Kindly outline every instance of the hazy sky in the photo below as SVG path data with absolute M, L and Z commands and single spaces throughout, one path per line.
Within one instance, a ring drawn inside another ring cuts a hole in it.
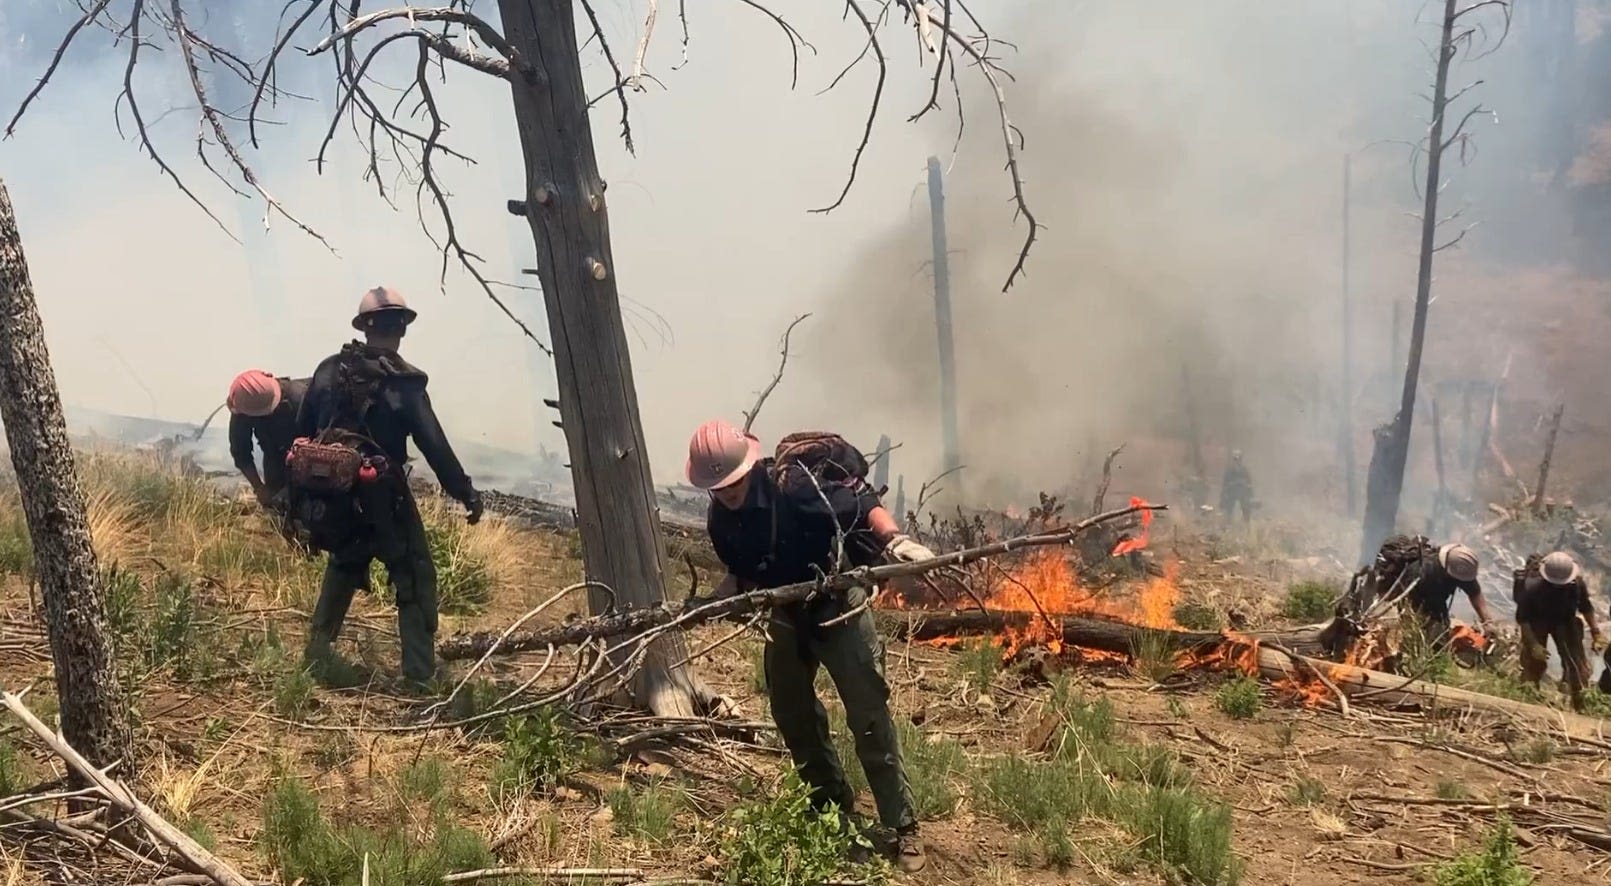
M 953 158 L 954 102 L 912 126 L 929 86 L 915 39 L 894 25 L 885 31 L 890 80 L 855 190 L 834 214 L 808 214 L 838 194 L 866 112 L 876 69 L 862 65 L 832 93 L 818 94 L 864 42 L 833 4 L 792 4 L 791 19 L 815 45 L 791 93 L 788 48 L 774 25 L 741 4 L 690 4 L 688 63 L 682 67 L 677 20 L 663 7 L 648 67 L 666 85 L 632 97 L 636 158 L 620 145 L 615 105 L 603 101 L 593 115 L 645 427 L 657 480 L 678 481 L 687 432 L 710 416 L 737 418 L 775 369 L 778 334 L 796 313 L 817 311 L 796 339 L 796 362 L 759 423 L 766 439 L 799 426 L 833 427 L 869 441 L 884 431 L 903 441 L 910 472 L 922 475 L 937 457 L 924 160 L 938 152 L 950 167 L 959 354 L 969 460 L 1066 481 L 1096 447 L 1179 428 L 1181 366 L 1194 372 L 1210 444 L 1239 445 L 1272 458 L 1299 432 L 1323 436 L 1335 398 L 1340 157 L 1378 140 L 1418 138 L 1426 110 L 1415 95 L 1430 78 L 1428 13 L 1406 0 L 1355 0 L 1328 4 L 1178 0 L 981 0 L 973 8 L 1007 46 L 1009 111 L 1024 133 L 1029 198 L 1045 229 L 1020 288 L 999 292 L 1024 228 L 1013 223 L 997 125 L 984 80 L 964 71 L 967 136 Z M 87 407 L 197 421 L 221 400 L 230 376 L 249 366 L 302 375 L 349 336 L 347 324 L 362 288 L 384 282 L 405 292 L 421 312 L 404 354 L 431 373 L 433 397 L 450 435 L 522 450 L 563 444 L 540 400 L 556 393 L 546 360 L 534 375 L 523 339 L 462 273 L 449 269 L 446 294 L 438 290 L 439 256 L 420 232 L 409 185 L 394 212 L 376 197 L 345 127 L 322 177 L 309 162 L 328 123 L 326 104 L 282 104 L 252 159 L 273 194 L 330 239 L 337 257 L 278 217 L 250 253 L 220 233 L 113 124 L 123 61 L 102 34 L 87 34 L 68 68 L 0 151 L 0 174 L 13 192 L 64 398 Z M 505 280 L 533 260 L 525 225 L 502 210 L 522 182 L 507 90 L 484 76 L 450 66 L 444 91 L 452 143 L 481 163 L 447 170 L 462 238 Z M 1356 231 L 1359 310 L 1379 336 L 1414 269 L 1413 194 L 1403 149 L 1378 145 L 1357 160 Z M 194 160 L 195 112 L 170 61 L 155 55 L 138 82 L 167 157 L 232 230 L 259 223 L 263 205 L 232 196 Z M 68 18 L 35 13 L 49 27 L 25 34 L 0 11 L 0 108 L 12 109 Z M 630 56 L 642 4 L 605 0 L 599 6 L 619 56 Z M 1479 134 L 1508 175 L 1532 136 L 1526 127 L 1484 125 Z M 508 294 L 534 329 L 547 327 L 534 292 Z M 326 88 L 324 61 L 300 61 L 304 89 Z M 1491 105 L 1522 104 L 1516 85 L 1490 88 Z M 609 72 L 590 49 L 586 68 L 601 92 Z M 1453 192 L 1493 214 L 1463 177 Z

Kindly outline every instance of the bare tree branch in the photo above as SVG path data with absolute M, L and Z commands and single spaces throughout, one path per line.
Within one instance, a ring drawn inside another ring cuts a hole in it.
M 594 34 L 598 38 L 602 52 L 613 72 L 614 84 L 609 92 L 618 95 L 621 112 L 620 122 L 623 142 L 629 153 L 636 156 L 630 127 L 628 103 L 624 89 L 625 80 L 620 67 L 615 58 L 596 14 L 589 0 L 579 0 L 591 24 Z M 604 96 L 589 101 L 589 108 Z
M 929 111 L 938 107 L 937 99 L 941 81 L 946 67 L 946 61 L 950 54 L 948 45 L 945 51 L 937 53 L 937 62 L 931 85 L 930 95 L 925 105 L 917 112 L 908 118 L 908 122 L 915 122 L 923 117 Z M 941 25 L 942 35 L 949 32 L 951 27 L 952 0 L 944 0 L 944 14 Z
M 268 206 L 333 252 L 333 248 L 321 234 L 289 212 L 260 184 L 252 168 L 244 161 L 207 96 L 184 19 L 183 0 L 171 0 L 175 38 L 178 42 L 203 119 L 211 129 L 218 145 L 227 155 L 233 166 L 243 179 L 265 202 Z M 265 213 L 265 226 L 269 216 Z
M 789 355 L 789 342 L 794 328 L 812 315 L 807 313 L 797 317 L 788 325 L 781 339 L 781 358 L 777 371 L 765 389 L 761 391 L 753 407 L 744 413 L 746 420 L 742 430 L 747 434 L 751 429 L 756 418 L 765 402 L 781 381 L 784 373 Z
M 846 0 L 846 6 L 861 22 L 868 36 L 868 40 L 878 62 L 878 77 L 861 139 L 854 154 L 849 174 L 842 190 L 837 199 L 831 205 L 810 211 L 816 213 L 828 213 L 842 205 L 854 183 L 862 156 L 870 141 L 872 130 L 879 108 L 887 75 L 887 62 L 873 23 L 861 9 L 855 0 Z
M 738 0 L 757 10 L 772 20 L 785 34 L 790 44 L 792 59 L 792 67 L 791 90 L 798 85 L 799 63 L 799 47 L 804 46 L 816 55 L 816 48 L 799 33 L 790 23 L 756 0 Z
M 314 55 L 327 50 L 338 41 L 349 41 L 360 32 L 388 20 L 405 19 L 412 23 L 422 21 L 456 23 L 474 32 L 483 43 L 497 52 L 517 68 L 525 67 L 515 50 L 502 35 L 486 21 L 466 11 L 450 7 L 426 8 L 403 7 L 385 10 L 354 18 L 315 45 L 308 53 Z
M 658 14 L 659 0 L 646 0 L 647 8 L 642 36 L 637 46 L 633 67 L 633 74 L 628 78 L 626 86 L 643 92 L 642 81 L 645 76 L 645 63 L 648 50 L 652 37 Z
M 6 139 L 13 135 L 14 129 L 33 101 L 46 87 L 75 38 L 84 27 L 96 20 L 107 7 L 112 0 L 96 0 L 95 5 L 85 11 L 84 15 L 72 25 L 58 46 L 45 72 L 27 94 L 7 126 L 4 135 Z

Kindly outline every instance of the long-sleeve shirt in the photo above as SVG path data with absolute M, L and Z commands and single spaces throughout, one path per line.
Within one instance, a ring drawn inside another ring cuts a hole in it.
M 1515 600 L 1517 604 L 1516 619 L 1518 623 L 1530 622 L 1556 624 L 1568 621 L 1580 612 L 1591 624 L 1594 613 L 1586 582 L 1581 577 L 1566 585 L 1553 585 L 1537 574 L 1525 576 L 1515 589 Z
M 254 443 L 264 453 L 260 477 L 269 493 L 277 492 L 285 486 L 286 457 L 297 434 L 297 415 L 309 385 L 309 379 L 282 379 L 278 380 L 281 388 L 281 401 L 272 413 L 260 417 L 232 414 L 228 426 L 229 447 L 233 463 L 243 474 L 256 469 Z
M 298 435 L 312 437 L 333 426 L 359 432 L 399 469 L 408 460 L 407 442 L 411 439 L 447 494 L 466 504 L 474 497 L 473 485 L 449 443 L 427 393 L 428 375 L 392 353 L 354 342 L 320 363 L 311 381 L 297 420 Z M 344 379 L 352 375 L 343 367 L 351 361 L 366 361 L 369 366 L 379 365 L 384 374 L 365 413 L 353 416 L 352 395 Z

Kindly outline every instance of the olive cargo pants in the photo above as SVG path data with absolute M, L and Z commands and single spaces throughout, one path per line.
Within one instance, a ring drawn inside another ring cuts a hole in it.
M 1574 615 L 1568 620 L 1558 622 L 1533 620 L 1519 623 L 1521 641 L 1520 656 L 1523 680 L 1536 686 L 1546 672 L 1549 654 L 1546 644 L 1552 640 L 1562 660 L 1562 673 L 1574 703 L 1579 701 L 1582 688 L 1587 685 L 1592 669 L 1584 643 L 1583 623 Z
M 331 551 L 309 632 L 307 655 L 310 659 L 327 652 L 340 631 L 355 592 L 369 587 L 370 562 L 377 559 L 383 563 L 396 596 L 403 676 L 416 683 L 427 683 L 435 674 L 434 639 L 438 623 L 436 575 L 423 523 L 411 492 L 401 478 L 382 477 L 379 481 L 359 487 L 359 502 L 365 525 L 352 541 Z
M 810 615 L 795 615 L 774 609 L 763 661 L 771 713 L 803 781 L 813 788 L 813 803 L 819 806 L 832 802 L 848 813 L 853 807 L 854 797 L 831 739 L 827 713 L 815 691 L 814 683 L 819 666 L 826 668 L 845 706 L 847 726 L 853 733 L 857 756 L 868 780 L 882 824 L 898 831 L 916 824 L 909 784 L 904 769 L 899 742 L 888 704 L 890 692 L 884 673 L 884 647 L 867 610 L 846 622 L 828 627 L 817 626 Z M 845 593 L 844 611 L 851 611 L 866 602 L 866 592 L 855 587 Z

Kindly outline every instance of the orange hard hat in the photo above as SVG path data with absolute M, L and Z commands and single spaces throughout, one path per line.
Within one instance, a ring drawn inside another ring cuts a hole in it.
M 383 286 L 377 286 L 365 292 L 361 299 L 357 313 L 352 321 L 352 326 L 359 331 L 370 329 L 379 318 L 389 316 L 399 317 L 405 326 L 413 322 L 418 314 L 409 307 L 405 298 L 396 290 Z
M 704 490 L 720 489 L 738 483 L 762 457 L 759 440 L 723 420 L 713 420 L 700 426 L 690 439 L 688 460 L 685 469 L 688 481 L 692 486 Z
M 261 370 L 253 369 L 240 373 L 231 382 L 226 403 L 232 413 L 253 417 L 267 416 L 275 410 L 281 401 L 282 394 L 280 384 L 274 375 Z

